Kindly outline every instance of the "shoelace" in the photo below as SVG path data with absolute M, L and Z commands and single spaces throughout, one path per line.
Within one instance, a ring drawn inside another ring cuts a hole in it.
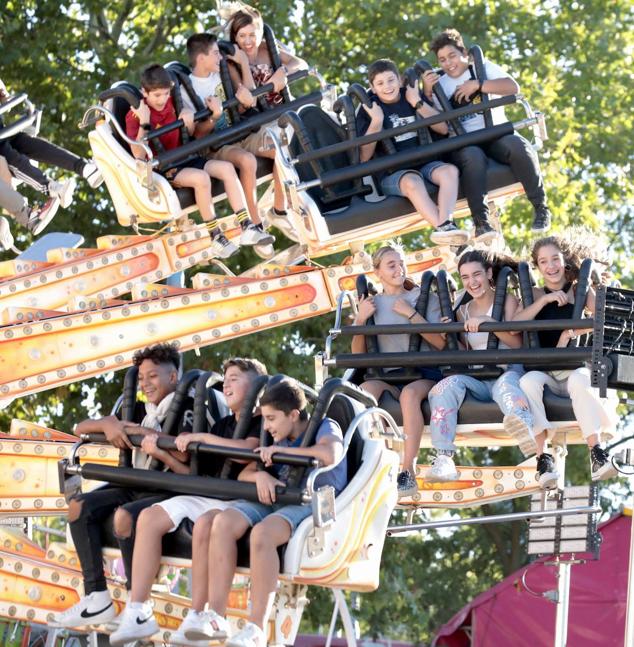
M 592 447 L 592 458 L 597 462 L 602 464 L 608 461 L 609 457 L 606 451 L 601 447 Z

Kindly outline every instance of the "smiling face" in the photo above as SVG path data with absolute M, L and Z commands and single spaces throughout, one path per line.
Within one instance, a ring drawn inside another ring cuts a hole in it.
M 559 289 L 566 283 L 565 268 L 565 260 L 562 252 L 556 245 L 548 244 L 539 248 L 536 259 L 537 268 L 543 277 L 545 285 L 550 289 Z
M 389 251 L 381 257 L 378 267 L 375 268 L 375 273 L 382 285 L 384 289 L 399 288 L 403 286 L 406 276 L 405 262 L 402 255 L 395 251 Z
M 253 22 L 244 26 L 237 31 L 235 35 L 235 41 L 239 48 L 246 53 L 249 58 L 253 59 L 256 57 L 258 49 L 262 41 L 263 35 L 262 26 L 255 22 Z
M 264 423 L 264 428 L 272 437 L 275 443 L 279 443 L 283 439 L 290 437 L 295 428 L 300 416 L 299 409 L 292 409 L 287 415 L 284 411 L 275 408 L 271 405 L 267 404 L 263 404 L 261 408 L 261 412 Z
M 399 76 L 392 71 L 385 71 L 375 75 L 370 85 L 372 89 L 382 103 L 394 103 L 399 101 L 401 82 Z
M 206 53 L 199 54 L 196 61 L 196 69 L 203 75 L 207 76 L 210 74 L 219 72 L 220 66 L 221 54 L 217 43 L 215 42 L 211 44 Z
M 479 262 L 466 262 L 460 268 L 460 277 L 464 287 L 469 294 L 475 299 L 481 298 L 488 295 L 492 290 L 490 283 L 492 278 L 492 272 L 491 268 L 487 269 Z
M 156 364 L 150 359 L 146 359 L 139 365 L 138 378 L 138 385 L 148 402 L 158 405 L 167 395 L 175 390 L 178 380 L 178 374 L 173 364 L 169 363 Z
M 468 69 L 469 61 L 467 54 L 463 52 L 459 49 L 452 45 L 447 45 L 438 50 L 437 55 L 438 62 L 441 68 L 449 77 L 458 78 Z
M 243 371 L 236 366 L 229 366 L 224 373 L 223 392 L 228 406 L 234 414 L 239 413 L 244 403 L 254 376 L 249 371 Z
M 164 109 L 170 97 L 171 90 L 168 86 L 167 88 L 158 88 L 147 91 L 142 88 L 142 93 L 146 103 L 149 107 L 159 112 Z

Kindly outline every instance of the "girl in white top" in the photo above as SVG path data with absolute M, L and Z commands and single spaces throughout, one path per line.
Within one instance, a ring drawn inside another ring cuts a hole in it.
M 454 481 L 458 475 L 453 459 L 455 449 L 454 440 L 456 432 L 458 412 L 468 390 L 477 400 L 496 402 L 504 414 L 504 429 L 517 440 L 521 450 L 526 454 L 535 453 L 536 448 L 532 433 L 533 424 L 528 403 L 519 386 L 521 367 L 510 366 L 499 378 L 484 380 L 467 375 L 453 375 L 442 380 L 430 390 L 429 399 L 431 411 L 430 426 L 433 446 L 437 451 L 426 477 L 427 482 Z M 495 292 L 493 285 L 494 269 L 501 268 L 501 259 L 491 257 L 477 250 L 473 250 L 461 255 L 458 267 L 463 286 L 472 299 L 469 303 L 458 310 L 457 319 L 464 322 L 465 333 L 462 340 L 467 349 L 480 350 L 486 348 L 488 333 L 479 332 L 480 323 L 491 321 Z M 496 332 L 501 348 L 519 348 L 522 344 L 522 336 L 515 332 Z M 504 320 L 511 320 L 518 307 L 518 301 L 513 295 L 507 294 L 504 303 Z
M 374 272 L 382 287 L 383 293 L 361 299 L 354 325 L 365 325 L 370 317 L 374 317 L 377 324 L 424 323 L 429 321 L 417 312 L 415 307 L 420 291 L 406 276 L 405 262 L 402 247 L 388 243 L 376 251 L 373 256 Z M 437 369 L 418 369 L 422 378 L 403 385 L 391 384 L 379 379 L 366 380 L 361 386 L 378 400 L 384 391 L 388 391 L 399 400 L 402 409 L 405 446 L 403 468 L 398 477 L 399 497 L 412 496 L 418 491 L 415 478 L 415 466 L 424 424 L 421 408 L 421 403 L 441 376 Z M 407 352 L 409 348 L 409 334 L 397 335 L 378 335 L 379 352 Z M 425 346 L 441 350 L 445 345 L 445 339 L 440 333 L 421 334 Z M 440 321 L 440 310 L 436 295 L 430 295 L 430 302 L 426 314 L 433 323 Z M 362 335 L 352 337 L 352 353 L 366 353 L 366 337 Z M 392 367 L 384 370 L 395 371 L 399 367 Z

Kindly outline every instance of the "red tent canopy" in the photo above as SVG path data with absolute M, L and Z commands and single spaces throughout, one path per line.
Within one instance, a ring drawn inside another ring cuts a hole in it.
M 553 558 L 541 558 L 505 579 L 494 587 L 482 593 L 460 611 L 438 631 L 431 647 L 496 647 L 502 645 L 517 647 L 552 647 L 555 629 L 556 605 L 545 598 L 532 595 L 521 584 L 522 573 L 528 571 L 524 580 L 535 593 L 557 589 L 556 568 L 543 564 Z M 568 632 L 568 645 L 576 647 L 595 647 L 599 645 L 622 645 L 624 640 L 630 534 L 632 519 L 630 511 L 612 518 L 599 527 L 603 539 L 599 560 L 572 566 Z

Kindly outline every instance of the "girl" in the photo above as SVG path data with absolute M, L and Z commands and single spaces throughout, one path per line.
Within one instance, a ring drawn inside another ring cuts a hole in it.
M 498 379 L 477 379 L 468 375 L 453 375 L 444 379 L 432 388 L 429 394 L 431 413 L 430 426 L 433 446 L 437 452 L 425 479 L 430 482 L 450 481 L 459 478 L 453 459 L 455 449 L 454 440 L 456 431 L 458 411 L 468 390 L 476 399 L 483 401 L 495 401 L 504 414 L 504 429 L 516 439 L 525 456 L 535 452 L 535 444 L 531 434 L 533 425 L 528 403 L 519 386 L 521 367 L 512 364 Z M 457 319 L 464 322 L 465 333 L 461 340 L 468 350 L 482 350 L 487 347 L 488 333 L 478 332 L 481 322 L 494 321 L 492 314 L 495 292 L 493 281 L 498 271 L 507 259 L 489 256 L 478 250 L 471 250 L 461 256 L 458 267 L 463 286 L 472 299 L 457 310 Z M 516 332 L 496 332 L 500 348 L 519 348 L 522 344 L 522 337 Z M 507 294 L 504 303 L 504 320 L 512 320 L 518 306 L 518 301 L 513 295 Z
M 538 452 L 538 479 L 550 481 L 557 478 L 552 456 L 544 453 L 545 433 L 550 427 L 543 403 L 543 389 L 546 384 L 556 395 L 570 395 L 575 416 L 590 450 L 591 472 L 593 480 L 610 478 L 616 474 L 608 454 L 600 445 L 602 433 L 611 436 L 615 425 L 615 409 L 606 401 L 600 399 L 597 389 L 591 388 L 590 371 L 586 366 L 570 371 L 530 371 L 522 377 L 520 385 L 529 400 Z M 533 304 L 517 310 L 514 320 L 530 320 L 571 319 L 575 302 L 576 282 L 582 259 L 591 257 L 590 250 L 579 244 L 575 244 L 561 237 L 551 236 L 537 240 L 532 249 L 532 259 L 543 279 L 544 288 L 533 288 Z M 562 331 L 542 331 L 538 333 L 541 348 L 565 347 L 580 334 L 591 331 L 566 330 Z M 595 293 L 590 287 L 587 294 L 585 307 L 590 313 L 594 312 Z
M 420 315 L 415 308 L 420 292 L 407 277 L 402 247 L 388 243 L 376 251 L 372 258 L 375 273 L 384 291 L 380 294 L 361 299 L 358 313 L 354 321 L 354 325 L 364 325 L 372 315 L 376 324 L 427 323 L 427 319 Z M 415 467 L 424 425 L 421 404 L 441 375 L 437 369 L 421 368 L 420 373 L 421 379 L 402 385 L 390 384 L 379 379 L 366 380 L 361 386 L 378 399 L 384 391 L 388 391 L 399 400 L 402 409 L 405 446 L 403 469 L 397 477 L 399 497 L 413 496 L 418 490 L 415 477 Z M 396 335 L 378 335 L 379 352 L 407 352 L 409 348 L 409 334 Z M 445 340 L 440 333 L 422 335 L 424 348 L 429 349 L 430 345 L 439 350 L 445 346 Z M 431 294 L 427 312 L 430 322 L 437 323 L 441 320 L 438 298 Z M 352 338 L 352 353 L 366 352 L 365 336 L 357 335 Z M 393 367 L 384 370 L 390 372 L 399 370 Z

